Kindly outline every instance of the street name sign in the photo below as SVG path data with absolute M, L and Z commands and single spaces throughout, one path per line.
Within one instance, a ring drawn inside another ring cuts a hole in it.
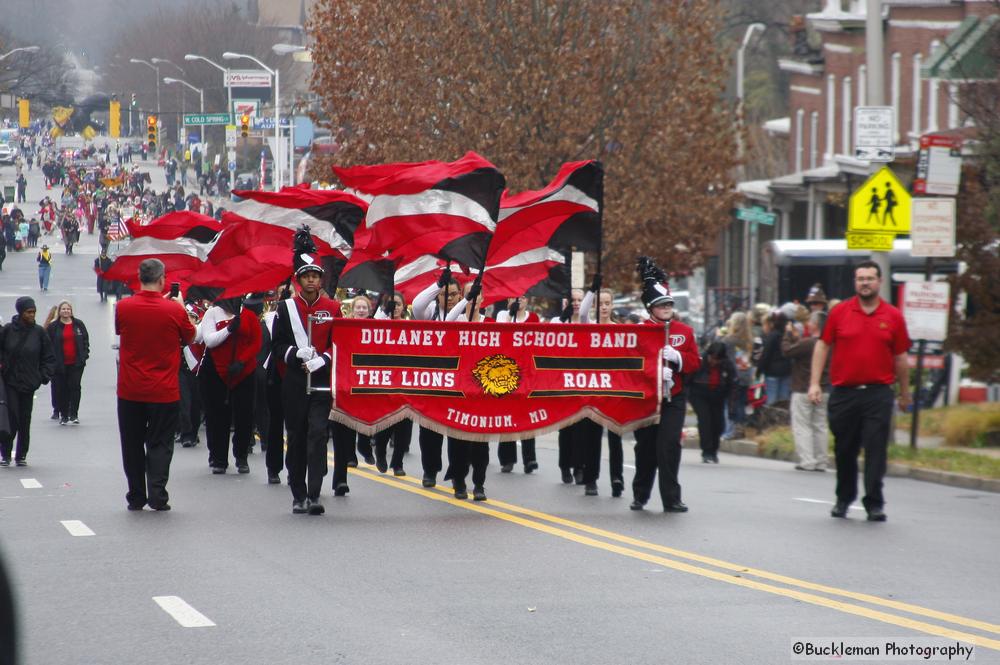
M 851 194 L 848 212 L 848 232 L 854 232 L 909 234 L 911 225 L 911 196 L 889 167 L 883 166 Z
M 855 233 L 848 232 L 846 235 L 848 250 L 855 250 L 882 251 L 888 252 L 892 250 L 895 234 L 891 233 L 873 233 L 869 232 Z
M 775 213 L 767 211 L 760 207 L 755 206 L 748 208 L 743 207 L 736 208 L 735 215 L 737 219 L 763 225 L 774 226 L 777 216 Z
M 855 159 L 879 162 L 890 162 L 894 160 L 895 132 L 895 126 L 893 108 L 885 106 L 857 106 L 854 110 L 855 144 L 854 155 Z
M 912 255 L 916 257 L 954 257 L 956 249 L 956 202 L 954 198 L 914 198 L 912 202 L 911 225 Z
M 184 114 L 183 119 L 185 125 L 226 125 L 230 123 L 231 119 L 229 115 L 225 113 L 214 113 L 212 114 Z
M 903 286 L 902 308 L 909 336 L 912 340 L 943 341 L 947 335 L 950 287 L 947 282 L 905 282 Z

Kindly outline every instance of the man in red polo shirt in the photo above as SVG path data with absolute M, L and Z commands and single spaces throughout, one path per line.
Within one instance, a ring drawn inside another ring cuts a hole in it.
M 120 358 L 118 380 L 118 416 L 124 469 L 128 484 L 127 502 L 129 510 L 141 510 L 147 502 L 153 510 L 170 510 L 166 488 L 173 451 L 173 443 L 179 415 L 179 378 L 180 348 L 194 341 L 196 330 L 188 317 L 181 297 L 167 298 L 162 296 L 166 281 L 164 264 L 159 259 L 145 259 L 139 266 L 140 291 L 117 304 L 115 312 L 115 329 L 120 338 Z
M 848 508 L 857 496 L 857 457 L 862 447 L 865 452 L 864 484 L 866 493 L 862 501 L 870 521 L 882 522 L 886 520 L 882 490 L 894 397 L 892 385 L 899 382 L 899 406 L 905 410 L 910 403 L 909 376 L 906 355 L 911 344 L 903 317 L 897 308 L 880 299 L 881 269 L 873 261 L 865 261 L 855 266 L 854 281 L 856 296 L 836 306 L 830 313 L 821 337 L 813 352 L 808 397 L 814 403 L 820 403 L 822 396 L 820 380 L 831 346 L 833 350 L 830 372 L 833 389 L 828 406 L 829 424 L 835 438 L 835 455 L 837 470 L 836 502 L 830 516 L 841 518 L 846 517 Z

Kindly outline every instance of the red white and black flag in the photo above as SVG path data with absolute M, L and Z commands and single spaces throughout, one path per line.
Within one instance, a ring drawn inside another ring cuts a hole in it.
M 565 163 L 552 182 L 545 188 L 502 197 L 498 224 L 488 252 L 483 283 L 483 304 L 487 305 L 503 299 L 522 295 L 558 298 L 566 296 L 570 285 L 569 273 L 565 263 L 567 253 L 572 250 L 600 252 L 603 203 L 603 167 L 599 161 Z
M 223 225 L 212 217 L 188 211 L 170 212 L 154 220 L 147 225 L 128 224 L 134 239 L 117 257 L 111 266 L 103 275 L 104 279 L 127 282 L 133 289 L 137 288 L 139 263 L 148 258 L 157 258 L 164 262 L 168 282 L 177 281 L 188 284 L 190 275 L 202 268 L 216 242 Z
M 238 190 L 237 195 L 245 199 L 223 214 L 223 230 L 205 265 L 189 279 L 195 284 L 223 288 L 222 297 L 231 297 L 255 291 L 267 291 L 284 282 L 292 273 L 292 249 L 294 232 L 304 224 L 308 225 L 319 255 L 327 272 L 325 277 L 335 281 L 351 252 L 351 243 L 368 206 L 359 198 L 338 190 L 314 190 L 303 187 L 286 187 L 278 193 Z
M 485 263 L 487 248 L 496 226 L 505 177 L 488 161 L 472 151 L 458 160 L 450 163 L 434 161 L 333 168 L 344 186 L 372 196 L 365 222 L 368 233 L 362 243 L 359 237 L 354 248 L 367 251 L 370 256 L 396 256 L 399 264 L 427 254 L 479 270 Z

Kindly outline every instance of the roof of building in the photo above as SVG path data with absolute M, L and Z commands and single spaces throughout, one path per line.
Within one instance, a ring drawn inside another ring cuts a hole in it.
M 921 76 L 929 78 L 968 80 L 995 79 L 998 73 L 997 61 L 991 56 L 991 32 L 994 28 L 999 29 L 1000 16 L 994 14 L 986 17 L 967 16 L 953 32 L 948 35 L 940 47 L 921 68 Z

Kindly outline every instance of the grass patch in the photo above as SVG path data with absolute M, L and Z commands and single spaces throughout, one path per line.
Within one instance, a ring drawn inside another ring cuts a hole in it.
M 914 450 L 906 446 L 892 445 L 889 449 L 889 461 L 920 468 L 932 469 L 992 479 L 1000 479 L 1000 459 L 959 451 L 944 449 L 920 449 Z
M 920 434 L 942 436 L 947 446 L 960 447 L 974 447 L 988 445 L 987 432 L 1000 432 L 1000 403 L 980 403 L 976 404 L 963 404 L 920 411 Z M 912 418 L 907 415 L 897 415 L 896 427 L 901 430 L 910 431 Z
M 785 460 L 796 460 L 794 440 L 790 426 L 781 426 L 758 432 L 748 432 L 749 438 L 757 443 L 759 454 L 763 457 Z

